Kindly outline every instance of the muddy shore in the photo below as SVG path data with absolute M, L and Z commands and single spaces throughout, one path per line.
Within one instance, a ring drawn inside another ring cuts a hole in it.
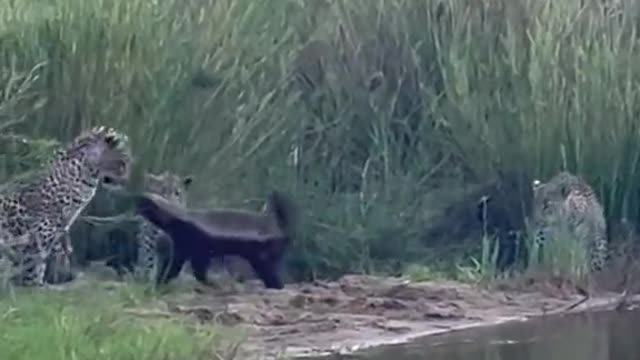
M 183 275 L 179 287 L 162 296 L 162 307 L 149 312 L 149 307 L 131 310 L 147 316 L 175 316 L 201 323 L 222 324 L 239 330 L 246 335 L 238 359 L 273 359 L 285 357 L 305 357 L 348 353 L 376 346 L 408 342 L 415 338 L 482 326 L 491 326 L 510 321 L 521 321 L 534 317 L 589 310 L 613 309 L 620 304 L 621 294 L 609 292 L 594 293 L 587 299 L 572 288 L 547 284 L 535 284 L 526 289 L 517 290 L 467 284 L 451 281 L 410 282 L 404 279 L 349 275 L 334 282 L 319 282 L 304 284 L 289 284 L 283 291 L 267 290 L 255 281 L 216 290 L 199 286 Z

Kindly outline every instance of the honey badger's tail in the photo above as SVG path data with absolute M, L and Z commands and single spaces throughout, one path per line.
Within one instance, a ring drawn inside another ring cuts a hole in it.
M 295 205 L 288 196 L 281 192 L 277 191 L 274 191 L 269 194 L 267 201 L 269 211 L 273 214 L 280 229 L 289 236 L 291 236 L 291 232 L 296 223 L 297 209 Z

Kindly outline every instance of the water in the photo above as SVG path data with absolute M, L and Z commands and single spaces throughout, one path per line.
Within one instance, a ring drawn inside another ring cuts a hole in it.
M 511 323 L 491 328 L 478 329 L 427 338 L 410 344 L 384 347 L 364 352 L 357 355 L 327 357 L 323 359 L 381 360 L 510 360 L 566 360 L 570 359 L 591 360 L 627 360 L 640 359 L 640 335 L 632 335 L 640 331 L 640 311 L 632 312 L 601 312 L 569 315 L 560 317 L 542 318 L 525 322 Z

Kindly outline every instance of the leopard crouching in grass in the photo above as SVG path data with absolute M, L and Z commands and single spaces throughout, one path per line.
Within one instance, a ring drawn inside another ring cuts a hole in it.
M 83 132 L 68 145 L 57 150 L 53 157 L 30 176 L 23 176 L 0 189 L 0 235 L 0 244 L 5 250 L 2 255 L 10 258 L 12 282 L 26 286 L 45 286 L 45 273 L 53 257 L 68 258 L 68 254 L 72 251 L 68 236 L 69 228 L 93 198 L 99 185 L 103 183 L 107 188 L 124 186 L 129 178 L 129 170 L 132 159 L 127 136 L 111 128 L 100 126 Z
M 137 278 L 151 281 L 155 279 L 156 275 L 158 261 L 157 252 L 158 245 L 162 242 L 169 242 L 170 238 L 164 231 L 154 225 L 143 217 L 139 215 L 139 221 L 137 239 L 137 259 L 134 272 Z M 158 195 L 171 202 L 182 206 L 186 206 L 186 194 L 192 182 L 192 178 L 188 176 L 182 177 L 165 171 L 163 174 L 145 174 L 144 181 L 144 191 L 150 193 Z
M 558 233 L 560 227 L 566 229 L 580 244 L 584 245 L 589 257 L 591 271 L 600 271 L 606 266 L 608 250 L 607 227 L 604 214 L 604 210 L 595 193 L 588 183 L 580 177 L 567 172 L 561 172 L 545 183 L 535 180 L 533 184 L 533 216 L 534 246 L 541 250 L 545 242 Z

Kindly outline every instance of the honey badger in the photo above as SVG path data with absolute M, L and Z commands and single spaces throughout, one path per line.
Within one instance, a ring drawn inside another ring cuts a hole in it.
M 137 213 L 171 236 L 171 241 L 159 251 L 161 258 L 156 280 L 158 284 L 166 283 L 178 276 L 185 262 L 189 261 L 196 279 L 203 284 L 212 285 L 206 276 L 212 257 L 231 255 L 242 257 L 248 262 L 267 288 L 281 289 L 285 286 L 279 272 L 283 257 L 291 242 L 291 230 L 295 211 L 293 205 L 284 194 L 276 191 L 268 196 L 268 212 L 260 213 L 234 209 L 188 209 L 178 204 L 172 203 L 155 194 L 146 193 L 136 196 L 134 201 Z

